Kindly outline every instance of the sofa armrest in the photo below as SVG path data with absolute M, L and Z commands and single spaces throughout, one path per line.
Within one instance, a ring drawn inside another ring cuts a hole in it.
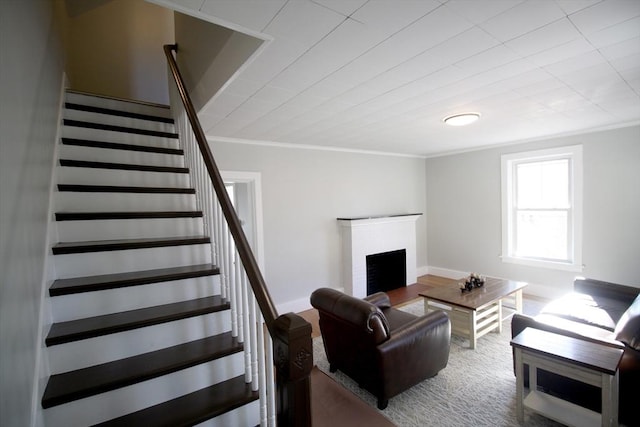
M 391 308 L 390 300 L 388 296 L 385 292 L 377 292 L 366 297 L 362 299 L 374 305 L 381 309 Z
M 640 288 L 612 283 L 588 278 L 576 278 L 574 281 L 574 291 L 577 292 L 621 301 L 630 305 L 640 293 Z
M 640 294 L 623 315 L 618 323 L 614 332 L 616 334 L 616 338 L 629 347 L 634 349 L 636 352 L 640 352 Z

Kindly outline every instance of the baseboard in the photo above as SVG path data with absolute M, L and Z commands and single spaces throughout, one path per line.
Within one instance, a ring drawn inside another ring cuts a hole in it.
M 416 269 L 416 273 L 418 278 L 419 277 L 429 274 L 429 267 L 427 266 L 419 266 Z
M 455 270 L 437 267 L 431 266 L 427 267 L 428 274 L 444 277 L 452 279 L 459 279 L 468 276 L 469 272 Z
M 283 314 L 292 312 L 297 313 L 311 309 L 310 298 L 306 297 L 307 298 L 302 298 L 277 304 L 276 305 L 279 314 Z M 344 288 L 336 288 L 339 292 L 344 292 Z

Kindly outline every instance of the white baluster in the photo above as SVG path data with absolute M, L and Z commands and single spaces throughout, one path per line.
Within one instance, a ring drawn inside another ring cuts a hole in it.
M 265 338 L 263 333 L 261 332 L 262 328 L 262 316 L 259 310 L 256 314 L 257 348 L 258 360 L 258 372 L 259 386 L 258 388 L 261 426 L 268 426 L 270 418 L 269 413 L 269 405 L 267 393 L 267 379 L 265 363 L 266 363 L 265 356 Z
M 266 366 L 266 385 L 267 389 L 268 421 L 269 426 L 276 426 L 276 421 L 277 417 L 276 410 L 276 388 L 274 370 L 273 347 L 273 342 L 271 337 L 268 333 L 264 334 L 264 329 L 261 322 L 259 329 L 265 336 L 266 348 L 265 346 Z

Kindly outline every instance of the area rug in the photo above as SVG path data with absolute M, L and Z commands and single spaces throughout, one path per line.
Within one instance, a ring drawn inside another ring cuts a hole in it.
M 502 333 L 489 333 L 479 339 L 475 350 L 469 349 L 467 340 L 452 335 L 448 366 L 436 376 L 426 380 L 389 400 L 388 407 L 381 413 L 397 425 L 402 427 L 445 426 L 457 427 L 462 426 L 519 426 L 516 416 L 516 390 L 510 343 L 510 320 L 505 320 Z M 315 364 L 322 370 L 377 410 L 375 397 L 360 387 L 342 372 L 330 373 L 321 336 L 313 340 Z M 536 426 L 556 427 L 561 425 L 537 414 L 526 413 L 524 426 Z M 419 315 L 424 313 L 423 301 L 419 300 L 399 309 Z

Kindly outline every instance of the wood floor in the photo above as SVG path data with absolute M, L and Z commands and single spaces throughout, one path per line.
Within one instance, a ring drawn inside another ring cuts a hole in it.
M 388 295 L 393 306 L 401 306 L 420 298 L 419 293 L 427 289 L 449 283 L 455 282 L 455 280 L 433 275 L 425 275 L 417 278 L 417 283 L 400 288 L 387 292 Z M 320 336 L 320 333 L 318 321 L 318 313 L 316 309 L 311 309 L 298 313 L 298 314 L 312 324 L 312 337 Z

